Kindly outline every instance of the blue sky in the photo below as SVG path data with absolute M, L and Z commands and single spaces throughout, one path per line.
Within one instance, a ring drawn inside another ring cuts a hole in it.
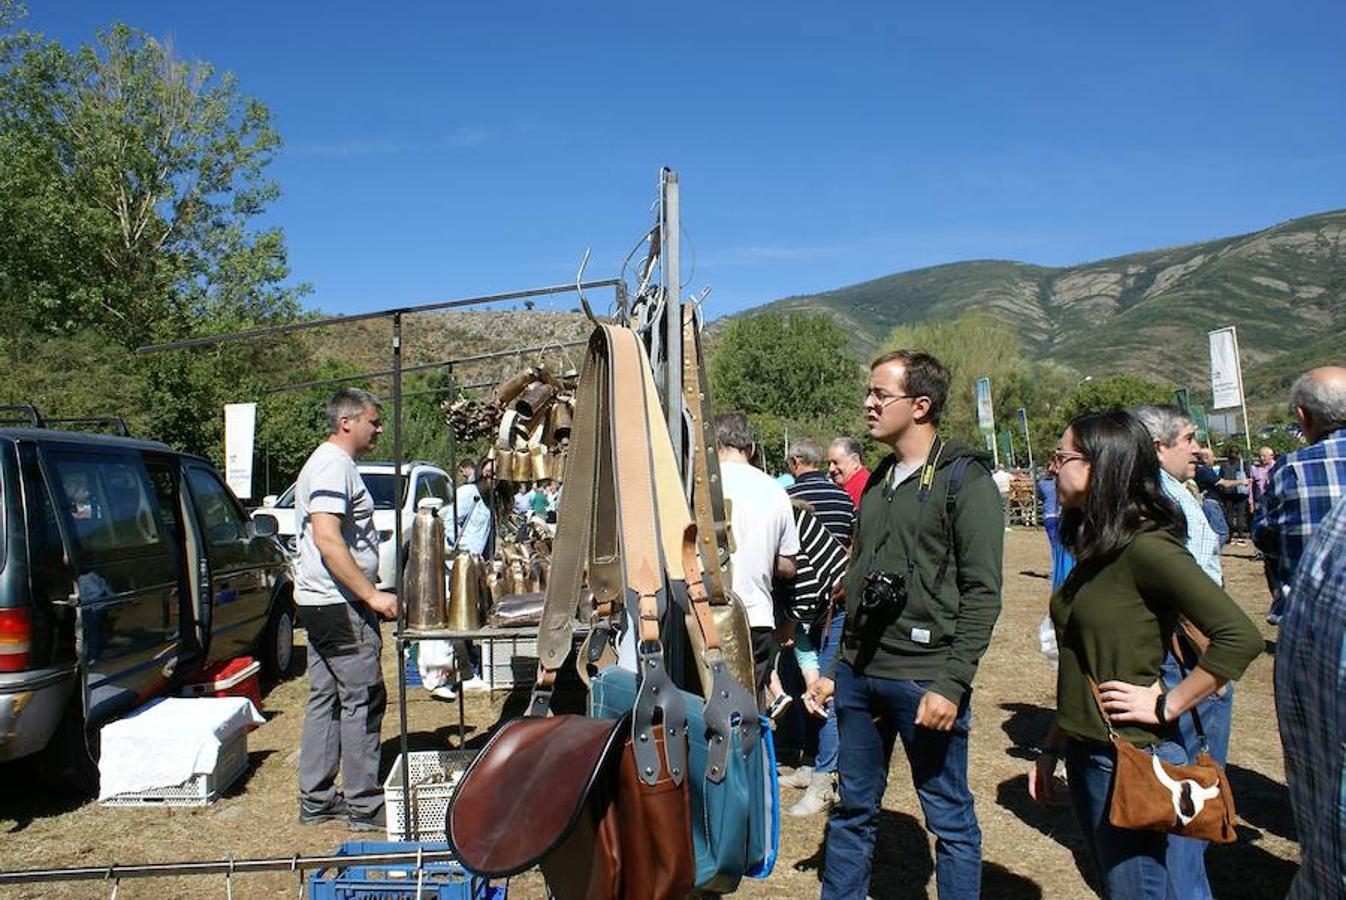
M 593 248 L 590 276 L 610 275 L 651 220 L 660 165 L 675 167 L 682 182 L 688 292 L 710 285 L 712 317 L 788 295 L 828 289 L 911 268 L 972 258 L 1009 258 L 1053 266 L 1253 230 L 1299 215 L 1346 206 L 1346 4 L 1339 2 L 1036 3 L 567 3 L 184 2 L 177 0 L 29 0 L 28 27 L 77 44 L 116 19 L 173 41 L 179 53 L 236 73 L 243 91 L 268 103 L 287 146 L 271 168 L 284 193 L 268 217 L 285 228 L 295 279 L 313 283 L 310 306 L 342 313 L 569 281 L 586 246 Z

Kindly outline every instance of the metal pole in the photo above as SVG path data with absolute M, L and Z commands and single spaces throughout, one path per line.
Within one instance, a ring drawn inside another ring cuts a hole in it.
M 367 865 L 399 865 L 455 861 L 456 853 L 451 849 L 423 850 L 361 854 L 345 856 L 333 855 L 304 857 L 300 856 L 169 862 L 100 866 L 0 871 L 0 885 L 70 881 L 112 881 L 124 878 L 135 878 L 293 871 Z
M 420 838 L 418 833 L 413 836 L 413 822 L 411 816 L 411 785 L 409 777 L 408 742 L 408 722 L 406 700 L 406 662 L 404 656 L 405 646 L 406 608 L 403 595 L 402 547 L 403 463 L 402 358 L 402 314 L 395 313 L 392 324 L 392 350 L 394 425 L 394 493 L 395 511 L 394 530 L 395 552 L 394 591 L 397 597 L 396 643 L 399 719 L 399 764 L 403 792 L 402 803 L 404 835 L 409 838 Z
M 665 366 L 664 403 L 669 432 L 673 446 L 673 456 L 681 468 L 683 464 L 683 416 L 681 390 L 682 338 L 682 327 L 680 267 L 680 193 L 677 173 L 665 167 L 661 173 L 662 272 L 664 284 L 665 326 Z

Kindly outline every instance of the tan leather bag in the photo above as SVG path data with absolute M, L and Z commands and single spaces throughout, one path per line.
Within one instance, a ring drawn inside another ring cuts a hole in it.
M 1125 829 L 1171 833 L 1216 844 L 1227 844 L 1237 841 L 1234 797 L 1225 772 L 1206 752 L 1199 753 L 1195 763 L 1182 766 L 1165 763 L 1155 755 L 1138 748 L 1115 733 L 1104 709 L 1096 683 L 1090 677 L 1090 685 L 1116 751 L 1109 815 L 1110 825 Z M 1190 714 L 1194 717 L 1199 735 L 1203 733 L 1195 708 Z

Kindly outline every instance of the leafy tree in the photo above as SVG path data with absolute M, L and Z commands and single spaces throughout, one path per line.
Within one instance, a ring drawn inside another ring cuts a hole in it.
M 254 224 L 279 190 L 263 173 L 280 143 L 264 104 L 240 94 L 231 75 L 217 76 L 208 64 L 182 61 L 165 44 L 118 24 L 75 51 L 29 31 L 0 35 L 0 312 L 8 325 L 0 341 L 12 374 L 4 392 L 17 399 L 43 396 L 63 415 L 99 406 L 127 414 L 143 431 L 192 451 L 220 456 L 221 405 L 253 394 L 268 374 L 303 367 L 307 358 L 295 341 L 283 340 L 149 358 L 130 355 L 139 344 L 286 321 L 297 315 L 305 285 L 287 285 L 288 264 L 281 230 Z M 23 11 L 8 0 L 0 8 L 0 29 Z M 30 371 L 39 357 L 46 371 Z
M 726 326 L 710 362 L 711 397 L 717 409 L 740 409 L 750 414 L 770 414 L 783 420 L 811 423 L 819 427 L 850 424 L 858 415 L 863 384 L 859 362 L 847 348 L 847 335 L 828 315 L 791 312 L 788 316 L 766 313 L 735 319 Z

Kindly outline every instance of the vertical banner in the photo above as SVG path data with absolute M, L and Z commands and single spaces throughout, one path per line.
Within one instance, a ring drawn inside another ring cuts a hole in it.
M 990 379 L 984 377 L 977 380 L 975 387 L 977 418 L 978 427 L 983 436 L 986 447 L 994 456 L 996 465 L 999 465 L 999 453 L 994 428 L 994 419 L 992 403 Z
M 1231 326 L 1208 332 L 1211 369 L 1211 381 L 1213 397 L 1212 408 L 1218 410 L 1242 405 L 1241 377 L 1235 328 Z
M 1187 411 L 1190 407 L 1190 403 L 1189 392 L 1187 388 L 1176 388 L 1174 394 L 1175 405 Z
M 1026 408 L 1020 407 L 1018 413 L 1022 430 L 1024 435 L 1027 459 L 1027 467 L 1031 474 L 1034 468 L 1034 464 Z
M 226 404 L 224 408 L 225 428 L 226 481 L 237 497 L 247 499 L 252 497 L 253 456 L 256 417 L 256 403 L 242 403 L 238 404 Z

